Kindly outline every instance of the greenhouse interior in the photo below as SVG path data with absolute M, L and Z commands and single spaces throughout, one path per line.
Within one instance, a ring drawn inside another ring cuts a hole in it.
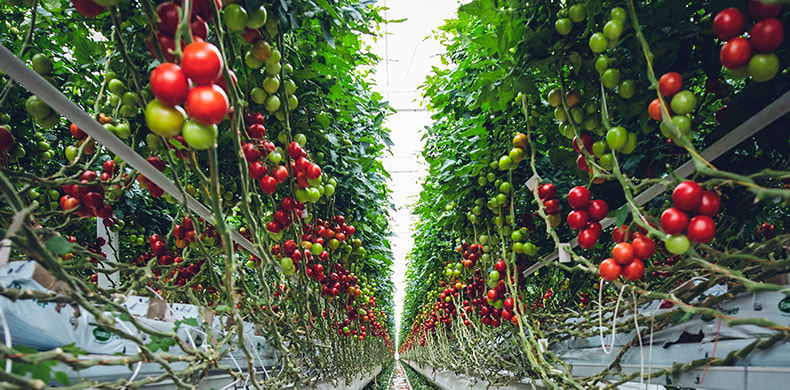
M 784 23 L 790 21 L 789 0 L 0 0 L 0 389 L 332 389 L 377 390 L 524 389 L 773 390 L 790 388 L 790 46 L 785 40 Z

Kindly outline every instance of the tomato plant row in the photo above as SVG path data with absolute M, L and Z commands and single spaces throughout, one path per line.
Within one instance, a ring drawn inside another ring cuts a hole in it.
M 624 306 L 665 298 L 667 306 L 682 305 L 687 313 L 654 328 L 659 330 L 707 311 L 712 303 L 702 300 L 690 280 L 704 280 L 707 287 L 724 282 L 734 291 L 752 291 L 756 282 L 783 283 L 770 277 L 787 273 L 786 229 L 790 147 L 779 119 L 713 161 L 705 161 L 698 153 L 790 90 L 786 66 L 787 45 L 778 33 L 787 22 L 788 10 L 756 1 L 694 2 L 573 1 L 567 4 L 477 0 L 461 6 L 457 18 L 447 22 L 437 33 L 448 49 L 445 59 L 453 68 L 436 70 L 423 86 L 436 120 L 428 130 L 425 156 L 431 167 L 416 211 L 420 214 L 399 341 L 401 354 L 414 361 L 458 371 L 470 366 L 475 375 L 497 385 L 522 378 L 539 379 L 562 388 L 589 388 L 602 378 L 635 379 L 613 369 L 588 378 L 575 378 L 554 369 L 563 363 L 550 354 L 536 354 L 541 337 L 551 345 L 569 338 L 598 337 L 591 318 Z M 737 67 L 727 62 L 726 47 L 739 38 L 755 46 Z M 641 205 L 634 195 L 659 182 L 670 190 Z M 545 263 L 546 258 L 572 240 L 579 245 L 567 251 L 570 263 Z M 689 180 L 677 176 L 674 170 L 690 159 L 696 168 Z M 606 217 L 615 227 L 603 230 L 600 221 Z M 773 319 L 749 319 L 755 323 L 779 324 Z M 729 27 L 720 20 L 743 18 Z M 545 266 L 533 275 L 525 272 L 541 264 Z M 626 302 L 618 302 L 618 291 L 625 291 Z M 750 261 L 735 260 L 739 256 L 750 256 Z M 654 375 L 672 375 L 668 370 Z
M 127 314 L 119 303 L 107 298 L 115 294 L 160 297 L 171 303 L 188 303 L 214 312 L 226 328 L 212 352 L 199 352 L 177 343 L 161 353 L 182 353 L 191 364 L 187 371 L 174 371 L 166 358 L 156 359 L 157 348 L 139 342 L 140 358 L 158 362 L 164 375 L 154 380 L 171 379 L 180 388 L 205 376 L 226 353 L 228 343 L 245 352 L 252 368 L 254 353 L 242 343 L 246 321 L 279 353 L 272 376 L 249 376 L 231 367 L 218 367 L 258 388 L 271 388 L 368 371 L 393 356 L 391 258 L 388 240 L 386 173 L 377 162 L 390 140 L 381 124 L 388 107 L 372 90 L 363 69 L 377 60 L 360 42 L 383 21 L 379 8 L 366 3 L 342 1 L 318 5 L 309 1 L 179 1 L 55 0 L 38 2 L 5 1 L 1 7 L 0 42 L 78 105 L 176 185 L 181 194 L 194 197 L 211 209 L 211 218 L 200 218 L 182 204 L 183 198 L 164 191 L 157 181 L 146 177 L 4 74 L 0 99 L 0 179 L 4 200 L 0 225 L 7 231 L 15 219 L 24 218 L 26 224 L 13 239 L 12 261 L 31 258 L 70 287 L 65 301 L 102 318 L 102 311 Z M 1 382 L 27 387 L 52 380 L 51 370 L 25 378 L 25 363 L 51 355 L 18 347 L 2 353 L 1 359 L 11 359 L 14 371 L 0 373 Z M 120 237 L 109 242 L 94 238 L 97 221 Z M 231 230 L 239 233 L 255 247 L 253 254 L 231 239 Z M 104 318 L 107 331 L 124 339 L 126 332 Z M 98 273 L 114 275 L 110 287 L 98 286 Z M 73 355 L 45 358 L 74 365 Z M 304 365 L 320 369 L 320 375 L 302 370 Z M 155 332 L 140 325 L 140 332 Z M 117 261 L 107 260 L 109 251 Z

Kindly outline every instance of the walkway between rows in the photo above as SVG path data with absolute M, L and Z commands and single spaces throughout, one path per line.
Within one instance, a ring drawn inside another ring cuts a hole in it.
M 395 373 L 390 390 L 411 390 L 406 374 L 404 370 L 399 361 L 396 361 L 396 364 L 394 373 Z

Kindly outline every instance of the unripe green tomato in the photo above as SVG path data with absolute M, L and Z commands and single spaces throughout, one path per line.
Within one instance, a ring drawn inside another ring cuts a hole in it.
M 129 91 L 122 93 L 121 100 L 122 104 L 134 107 L 138 107 L 137 106 L 138 101 L 137 96 L 134 92 Z
M 109 102 L 112 107 L 117 107 L 120 103 L 120 98 L 118 95 L 110 94 L 109 95 Z
M 478 176 L 478 183 L 480 186 L 484 186 L 488 184 L 488 181 L 484 175 L 480 175 L 482 176 Z
M 228 29 L 232 31 L 239 31 L 243 30 L 247 23 L 249 18 L 246 10 L 238 4 L 228 4 L 223 10 L 223 20 Z
M 523 244 L 524 249 L 523 253 L 529 256 L 535 256 L 537 253 L 537 248 L 533 243 L 529 242 Z
M 582 107 L 577 106 L 570 109 L 571 118 L 573 119 L 574 123 L 579 124 L 583 123 L 584 116 L 584 112 Z
M 687 136 L 691 134 L 692 131 L 691 126 L 691 121 L 689 117 L 685 115 L 676 115 L 672 117 L 672 122 L 678 129 L 682 134 Z
M 110 80 L 108 84 L 108 90 L 113 94 L 120 97 L 127 90 L 124 84 L 121 80 L 115 78 L 111 80 Z
M 513 163 L 509 156 L 501 156 L 498 162 L 498 168 L 501 170 L 507 170 L 512 168 L 513 167 Z
M 252 29 L 258 29 L 264 26 L 267 20 L 267 11 L 265 7 L 262 6 L 250 13 L 247 20 L 246 27 Z
M 276 95 L 272 95 L 267 98 L 267 99 L 264 104 L 265 109 L 270 112 L 275 112 L 280 109 L 281 104 L 280 100 Z
M 125 117 L 133 117 L 137 115 L 139 111 L 138 110 L 137 106 L 131 106 L 124 104 L 120 106 L 119 112 L 120 114 Z
M 114 134 L 120 138 L 123 139 L 128 139 L 131 135 L 131 128 L 129 124 L 125 122 L 122 122 L 115 126 L 115 130 Z
M 259 69 L 264 66 L 264 61 L 256 58 L 252 55 L 252 52 L 248 52 L 245 56 L 245 63 L 249 68 L 254 69 Z
M 604 36 L 611 42 L 614 41 L 614 42 L 618 41 L 623 31 L 624 25 L 622 21 L 616 19 L 612 19 L 607 22 L 604 26 L 603 31 Z
M 265 90 L 259 87 L 253 87 L 250 91 L 250 95 L 251 99 L 254 103 L 263 105 L 268 97 L 268 95 Z
M 696 96 L 692 92 L 688 90 L 683 90 L 676 93 L 672 98 L 670 105 L 673 113 L 680 115 L 684 115 L 690 113 L 695 109 L 697 102 Z
M 276 75 L 280 74 L 281 66 L 279 62 L 270 62 L 267 60 L 265 64 L 265 70 L 266 74 L 272 75 Z
M 555 108 L 554 113 L 554 117 L 559 123 L 563 123 L 567 122 L 568 118 L 568 115 L 564 107 L 560 106 L 559 106 Z
M 678 255 L 685 253 L 690 247 L 690 242 L 686 236 L 682 234 L 677 234 L 668 237 L 665 241 L 666 248 L 670 253 Z
M 584 120 L 583 125 L 585 129 L 585 130 L 592 131 L 596 129 L 601 125 L 600 120 L 598 116 L 591 116 Z
M 628 132 L 627 139 L 625 146 L 622 148 L 622 152 L 626 154 L 631 154 L 635 149 L 637 145 L 637 141 L 636 134 L 632 132 Z
M 558 33 L 563 36 L 568 35 L 571 31 L 573 26 L 572 21 L 568 18 L 559 18 L 555 23 L 555 28 Z
M 499 191 L 505 194 L 506 194 L 510 193 L 512 189 L 512 185 L 508 182 L 503 182 L 499 187 Z
M 587 13 L 586 7 L 582 4 L 576 4 L 571 6 L 568 12 L 570 19 L 575 23 L 579 23 L 586 19 Z
M 47 55 L 40 53 L 36 53 L 32 58 L 32 67 L 34 71 L 41 75 L 47 75 L 51 73 L 54 69 L 54 65 L 51 59 Z
M 597 141 L 593 144 L 592 148 L 593 152 L 594 155 L 599 158 L 604 154 L 607 152 L 607 146 L 606 142 L 602 141 Z
M 41 127 L 45 129 L 51 129 L 57 126 L 60 122 L 60 115 L 54 111 L 50 111 L 50 114 L 43 118 L 36 118 L 35 120 L 37 124 Z
M 747 66 L 748 71 L 754 81 L 761 82 L 765 82 L 774 78 L 777 74 L 780 68 L 780 63 L 776 53 L 770 53 L 766 54 L 762 53 L 760 54 L 755 54 L 750 60 Z
M 611 150 L 618 151 L 622 149 L 625 145 L 627 141 L 627 137 L 628 133 L 626 129 L 622 127 L 618 126 L 610 129 L 609 130 L 606 135 L 607 144 Z
M 597 33 L 592 34 L 589 40 L 589 46 L 592 51 L 596 54 L 601 53 L 607 49 L 609 43 L 604 34 L 600 32 L 595 32 Z
M 289 110 L 293 110 L 298 107 L 299 103 L 299 102 L 298 98 L 294 95 L 290 95 L 292 96 L 288 96 L 288 106 Z
M 605 70 L 601 77 L 603 85 L 607 88 L 612 89 L 618 86 L 619 82 L 620 84 L 621 76 L 619 69 L 610 68 Z
M 624 22 L 626 21 L 627 17 L 626 10 L 621 7 L 614 7 L 611 11 L 610 15 L 611 19 L 618 20 Z
M 635 94 L 636 90 L 636 84 L 634 80 L 628 79 L 622 81 L 618 87 L 618 93 L 622 98 L 626 99 L 630 99 Z
M 608 171 L 612 171 L 614 166 L 614 157 L 612 153 L 607 153 L 603 155 L 602 155 L 599 160 L 599 165 L 603 168 Z
M 524 252 L 524 244 L 520 242 L 514 242 L 512 246 L 513 251 L 518 254 L 523 254 Z

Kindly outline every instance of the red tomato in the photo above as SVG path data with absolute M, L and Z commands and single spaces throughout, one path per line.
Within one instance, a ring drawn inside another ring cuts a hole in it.
M 605 218 L 609 211 L 607 203 L 601 199 L 598 199 L 591 201 L 587 211 L 589 214 L 590 220 L 597 222 Z
M 719 196 L 715 193 L 711 191 L 703 191 L 699 207 L 695 211 L 697 215 L 703 215 L 711 217 L 715 216 L 718 212 L 720 208 L 720 200 Z
M 568 202 L 571 207 L 576 210 L 586 210 L 589 206 L 591 199 L 591 195 L 590 191 L 586 188 L 581 186 L 576 186 L 569 191 L 568 198 Z
M 182 69 L 189 79 L 197 85 L 211 85 L 222 71 L 223 63 L 221 54 L 217 48 L 213 44 L 206 42 L 193 42 L 185 47 L 183 51 L 182 62 Z
M 630 239 L 631 234 L 627 225 L 622 225 L 618 228 L 614 228 L 612 232 L 612 236 L 613 242 L 618 243 L 623 242 L 627 239 Z
M 75 9 L 82 15 L 86 17 L 94 17 L 106 11 L 105 7 L 98 4 L 91 0 L 70 0 Z
M 661 229 L 666 233 L 673 235 L 681 233 L 685 228 L 689 220 L 688 215 L 676 208 L 672 207 L 665 210 L 662 213 L 660 220 L 661 224 Z
M 594 247 L 597 242 L 598 236 L 594 230 L 585 228 L 579 234 L 577 238 L 577 242 L 580 247 L 584 249 L 590 249 Z
M 179 65 L 167 62 L 159 65 L 151 74 L 150 78 L 151 88 L 154 95 L 162 102 L 170 106 L 181 105 L 186 100 L 189 89 L 189 84 L 186 76 Z
M 633 248 L 631 244 L 624 242 L 616 244 L 612 251 L 612 258 L 617 264 L 625 265 L 631 262 L 634 258 L 634 253 Z
M 774 18 L 766 18 L 756 23 L 750 31 L 750 35 L 749 42 L 754 49 L 761 53 L 770 53 L 776 50 L 781 45 L 784 36 L 783 25 L 781 22 Z
M 62 209 L 66 211 L 72 210 L 80 205 L 80 201 L 72 196 L 68 195 L 63 195 L 60 199 L 59 204 L 61 208 Z
M 656 247 L 655 243 L 652 239 L 648 237 L 643 235 L 639 235 L 633 240 L 632 244 L 634 257 L 638 259 L 646 260 L 653 256 Z
M 589 216 L 586 210 L 574 210 L 569 213 L 567 217 L 567 221 L 569 226 L 572 230 L 581 230 L 589 220 Z
M 546 183 L 538 187 L 538 192 L 539 198 L 543 200 L 547 199 L 551 199 L 556 197 L 556 188 L 554 184 L 550 183 Z
M 679 73 L 675 72 L 668 72 L 661 76 L 659 80 L 659 84 L 658 88 L 661 95 L 668 98 L 673 96 L 682 89 L 683 79 Z
M 663 119 L 662 107 L 660 99 L 656 98 L 650 104 L 648 108 L 649 114 L 651 118 L 658 121 L 662 121 Z M 671 110 L 670 113 L 671 116 Z
M 157 34 L 157 40 L 165 58 L 164 60 L 167 62 L 175 62 L 175 57 L 172 51 L 176 50 L 175 49 L 175 43 L 174 38 L 170 36 L 165 34 Z M 148 49 L 152 56 L 156 57 L 156 52 L 153 46 L 153 39 L 150 35 L 147 42 Z M 161 58 L 157 58 L 161 60 Z
M 179 15 L 181 7 L 171 2 L 165 2 L 157 5 L 156 12 L 159 19 L 157 25 L 159 31 L 165 33 L 171 37 L 175 35 L 179 21 Z
M 289 174 L 287 168 L 283 165 L 279 165 L 273 172 L 274 176 L 276 179 L 278 183 L 283 183 L 288 178 Z
M 733 70 L 746 66 L 751 58 L 751 46 L 748 39 L 742 37 L 738 37 L 728 41 L 722 48 L 720 52 L 720 61 L 725 68 Z
M 582 153 L 577 158 L 576 162 L 579 169 L 585 172 L 589 171 L 590 169 L 585 157 Z
M 83 131 L 75 124 L 71 122 L 69 129 L 72 136 L 78 139 L 82 139 L 87 138 L 88 134 Z
M 715 223 L 709 216 L 699 215 L 694 217 L 690 220 L 686 229 L 686 235 L 690 241 L 698 243 L 708 243 L 715 235 Z
M 208 33 L 208 25 L 206 21 L 202 17 L 198 15 L 193 15 L 190 23 L 190 27 L 191 33 L 193 37 L 197 37 L 206 40 Z
M 193 118 L 199 122 L 208 125 L 212 125 L 220 123 L 228 114 L 229 104 L 227 96 L 219 86 L 212 85 L 210 86 L 198 86 L 194 87 L 188 92 L 186 104 L 186 112 Z
M 745 18 L 739 9 L 730 7 L 732 8 L 727 8 L 719 12 L 714 19 L 713 26 L 714 32 L 719 39 L 728 40 L 740 36 L 745 30 Z
M 600 237 L 602 233 L 602 227 L 600 223 L 592 221 L 588 221 L 583 230 L 590 230 L 594 233 L 596 238 Z
M 677 185 L 672 194 L 673 206 L 680 210 L 688 212 L 696 209 L 700 206 L 703 191 L 700 185 L 695 182 L 690 180 L 686 180 Z
M 612 281 L 616 279 L 621 273 L 622 269 L 620 265 L 616 263 L 612 258 L 608 258 L 601 263 L 599 267 L 599 271 L 602 278 L 608 281 Z
M 592 147 L 593 141 L 591 136 L 587 134 L 581 134 L 581 140 L 584 147 L 592 155 Z M 578 137 L 574 137 L 572 141 L 572 145 L 575 152 L 582 154 L 581 150 L 578 145 Z
M 259 180 L 259 186 L 263 192 L 269 195 L 273 194 L 276 190 L 277 185 L 277 181 L 274 177 L 270 176 L 265 176 Z
M 501 273 L 501 274 L 504 273 L 507 269 L 507 264 L 502 260 L 497 260 L 495 264 L 494 265 L 494 269 Z
M 552 198 L 552 199 L 545 200 L 544 203 L 545 210 L 547 214 L 552 214 L 556 213 L 560 210 L 560 206 L 559 202 L 556 198 Z
M 316 180 L 320 177 L 322 172 L 320 166 L 317 164 L 311 164 L 307 169 L 307 170 L 306 174 L 308 179 L 312 180 Z
M 638 259 L 634 259 L 632 262 L 622 268 L 622 274 L 627 280 L 632 281 L 636 281 L 642 278 L 644 274 L 645 268 L 644 263 Z
M 764 4 L 762 1 L 756 0 L 750 0 L 747 5 L 747 11 L 750 16 L 755 20 L 761 20 L 767 18 L 772 18 L 776 17 L 781 10 L 782 4 L 768 5 Z
M 255 161 L 250 164 L 249 168 L 249 172 L 252 178 L 258 180 L 259 180 L 264 176 L 266 175 L 267 171 L 267 170 L 266 166 L 262 164 L 258 161 Z

